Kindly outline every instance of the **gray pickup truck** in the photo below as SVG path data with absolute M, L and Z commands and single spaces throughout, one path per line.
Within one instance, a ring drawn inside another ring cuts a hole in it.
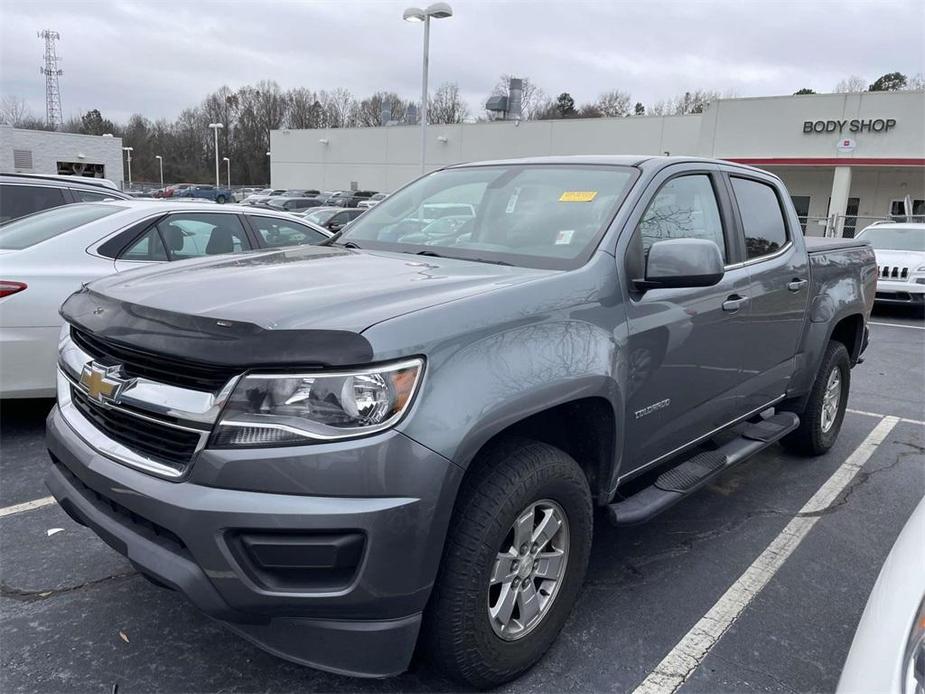
M 49 488 L 65 510 L 125 556 L 152 582 L 180 591 L 201 610 L 277 656 L 334 672 L 379 678 L 404 671 L 416 648 L 452 678 L 483 688 L 511 679 L 536 662 L 557 637 L 579 594 L 589 555 L 595 506 L 617 525 L 644 522 L 702 487 L 716 475 L 776 442 L 811 456 L 830 449 L 843 422 L 852 367 L 862 359 L 877 275 L 873 251 L 859 240 L 805 240 L 787 191 L 778 178 L 760 170 L 719 161 L 677 158 L 588 156 L 497 161 L 449 167 L 426 175 L 383 201 L 325 246 L 257 251 L 139 270 L 94 282 L 66 300 L 59 359 L 58 404 L 48 418 Z M 457 210 L 436 218 L 423 209 Z

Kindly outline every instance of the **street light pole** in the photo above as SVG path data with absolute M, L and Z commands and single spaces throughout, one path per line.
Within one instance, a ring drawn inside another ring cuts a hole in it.
M 132 183 L 131 167 L 133 147 L 125 147 L 121 148 L 127 153 L 128 182 L 129 189 L 131 187 Z
M 428 114 L 428 85 L 430 18 L 438 19 L 452 17 L 453 11 L 449 4 L 442 2 L 437 2 L 424 9 L 413 7 L 406 9 L 403 14 L 403 20 L 411 22 L 424 22 L 424 32 L 422 76 L 422 95 L 420 111 L 421 151 L 421 174 L 425 173 L 426 167 L 426 133 Z
M 159 163 L 160 175 L 160 186 L 162 190 L 164 186 L 163 167 L 163 158 L 160 154 L 155 156 Z
M 214 131 L 215 158 L 215 172 L 216 188 L 220 187 L 219 159 L 218 144 L 218 131 L 224 127 L 222 123 L 211 123 L 207 126 Z
M 271 151 L 266 151 L 266 155 L 270 160 L 268 164 L 268 183 L 267 181 L 268 188 L 271 184 L 271 168 L 272 162 Z
M 227 182 L 227 186 L 230 190 L 231 186 L 230 175 L 230 157 L 223 157 L 223 161 L 226 162 Z

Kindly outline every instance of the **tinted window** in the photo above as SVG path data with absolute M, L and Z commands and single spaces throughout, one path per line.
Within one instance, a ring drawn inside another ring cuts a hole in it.
M 53 207 L 66 204 L 66 200 L 62 189 L 53 187 L 13 185 L 3 184 L 0 188 L 0 223 Z
M 773 188 L 766 184 L 742 178 L 732 177 L 732 183 L 744 229 L 747 258 L 751 259 L 772 253 L 783 247 L 787 241 L 787 232 L 780 204 Z
M 163 243 L 156 227 L 153 227 L 121 254 L 120 259 L 124 260 L 141 261 L 165 261 L 168 259 Z
M 265 245 L 269 247 L 275 247 L 319 243 L 328 237 L 306 225 L 279 219 L 259 216 L 249 216 L 250 221 L 261 237 Z
M 683 238 L 705 239 L 715 242 L 725 260 L 726 255 L 723 229 L 718 206 L 710 178 L 706 175 L 690 175 L 671 179 L 661 188 L 650 204 L 639 224 L 643 252 L 647 253 L 652 244 L 661 240 Z
M 156 225 L 172 261 L 210 255 L 237 252 L 250 248 L 242 224 L 236 215 L 230 214 L 200 213 L 184 213 L 170 215 Z
M 84 224 L 98 220 L 125 209 L 124 207 L 109 205 L 87 203 L 73 205 L 42 211 L 21 219 L 11 221 L 0 227 L 0 248 L 20 250 L 47 240 L 74 229 Z

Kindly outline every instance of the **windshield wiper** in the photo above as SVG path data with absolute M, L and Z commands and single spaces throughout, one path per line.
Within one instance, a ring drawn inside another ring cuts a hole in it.
M 359 245 L 352 241 L 348 241 L 342 244 L 338 244 L 345 248 L 356 249 L 362 249 Z
M 416 255 L 420 255 L 439 258 L 445 258 L 477 262 L 508 266 L 513 266 L 512 264 L 502 260 L 479 258 L 474 258 L 462 256 L 450 256 L 442 255 L 434 251 L 428 250 L 423 250 L 415 253 Z

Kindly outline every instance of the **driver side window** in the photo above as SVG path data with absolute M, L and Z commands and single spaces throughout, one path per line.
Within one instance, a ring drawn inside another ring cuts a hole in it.
M 644 258 L 653 243 L 660 240 L 684 238 L 705 239 L 716 243 L 725 262 L 727 256 L 720 213 L 714 190 L 709 176 L 704 173 L 677 177 L 666 182 L 654 197 L 639 224 L 638 229 Z

